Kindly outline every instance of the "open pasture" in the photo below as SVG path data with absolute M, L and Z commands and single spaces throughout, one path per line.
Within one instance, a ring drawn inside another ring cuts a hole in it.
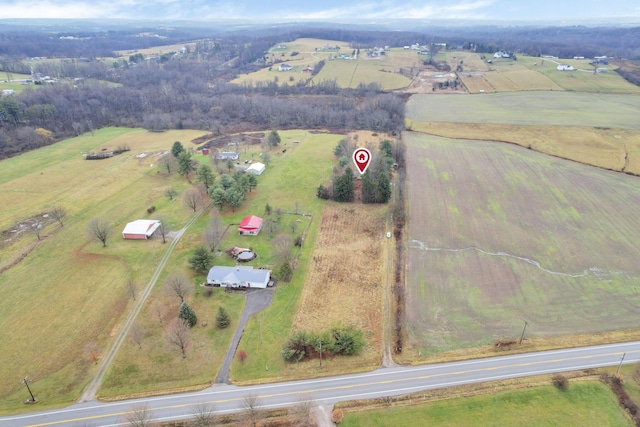
M 169 45 L 164 45 L 147 48 L 135 49 L 124 50 L 116 51 L 116 54 L 121 57 L 126 57 L 127 60 L 129 56 L 140 53 L 145 57 L 156 56 L 174 52 L 179 52 L 183 48 L 187 48 L 191 49 L 195 48 L 196 42 L 190 42 L 180 43 Z
M 415 131 L 448 138 L 506 142 L 516 144 L 539 152 L 589 165 L 636 175 L 640 175 L 640 131 L 629 129 L 596 128 L 579 126 L 529 126 L 498 124 L 476 124 L 432 122 L 413 122 L 408 120 L 407 126 Z
M 352 58 L 354 50 L 345 42 L 303 38 L 291 42 L 279 44 L 273 47 L 267 55 L 270 65 L 256 72 L 239 76 L 232 83 L 246 83 L 269 82 L 276 81 L 280 84 L 295 84 L 301 81 L 311 80 L 316 83 L 334 79 L 341 88 L 354 88 L 361 84 L 378 83 L 386 90 L 393 90 L 409 86 L 410 79 L 398 73 L 401 68 L 409 68 L 419 66 L 421 61 L 414 51 L 407 51 L 403 49 L 391 49 L 386 56 L 375 58 L 367 58 L 365 50 L 361 50 L 357 59 L 340 59 L 336 56 L 343 54 Z M 303 67 L 314 66 L 321 60 L 325 60 L 325 64 L 321 71 L 315 76 L 302 71 Z M 275 61 L 283 62 L 294 67 L 289 71 L 278 71 L 278 65 Z M 337 46 L 341 49 L 326 49 Z M 287 48 L 279 48 L 280 44 Z M 293 52 L 297 52 L 296 56 L 292 56 Z
M 413 95 L 407 104 L 406 117 L 414 121 L 469 123 L 482 123 L 529 125 L 583 126 L 630 129 L 640 129 L 640 122 L 637 114 L 640 107 L 640 97 L 626 94 L 604 94 L 530 91 L 514 93 L 489 93 L 466 96 L 450 95 Z
M 175 176 L 165 177 L 156 173 L 157 156 L 150 154 L 169 149 L 174 141 L 180 140 L 187 145 L 203 131 L 172 131 L 164 133 L 151 133 L 141 130 L 107 128 L 4 160 L 0 175 L 0 205 L 7 207 L 0 212 L 0 226 L 4 231 L 18 221 L 22 221 L 59 204 L 69 212 L 63 228 L 54 223 L 44 230 L 45 238 L 22 261 L 0 274 L 0 287 L 4 290 L 0 303 L 0 347 L 8 350 L 0 353 L 0 411 L 22 409 L 26 391 L 18 381 L 28 374 L 35 394 L 44 406 L 74 401 L 95 368 L 84 355 L 85 347 L 94 341 L 102 352 L 118 330 L 121 318 L 131 303 L 126 287 L 129 279 L 133 280 L 139 290 L 147 282 L 165 248 L 158 238 L 147 241 L 124 241 L 119 234 L 127 221 L 147 217 L 146 208 L 155 204 L 157 213 L 166 215 L 174 227 L 181 227 L 190 215 L 179 203 L 170 203 L 162 193 L 169 185 L 181 190 L 186 187 L 185 179 Z M 85 224 L 94 217 L 107 217 L 114 227 L 106 248 L 85 236 Z M 2 261 L 25 250 L 37 236 L 26 232 L 18 239 L 3 242 Z M 112 158 L 98 161 L 83 161 L 82 152 L 113 148 L 126 143 L 132 150 Z M 149 153 L 145 158 L 135 158 L 140 153 Z
M 368 427 L 397 426 L 418 427 L 426 425 L 437 427 L 452 426 L 477 426 L 481 425 L 502 426 L 547 426 L 570 425 L 593 426 L 633 426 L 632 420 L 619 406 L 613 393 L 603 383 L 596 381 L 572 383 L 566 391 L 561 391 L 550 385 L 503 391 L 468 397 L 462 397 L 406 406 L 394 406 L 387 408 L 353 412 L 346 412 L 342 426 L 353 427 L 359 426 Z
M 526 335 L 539 337 L 603 332 L 637 327 L 636 317 L 640 304 L 640 273 L 637 223 L 640 219 L 640 181 L 635 177 L 589 167 L 539 154 L 519 147 L 487 142 L 450 140 L 407 132 L 409 222 L 407 286 L 407 325 L 410 343 L 422 356 L 452 349 L 489 344 L 496 338 L 518 336 L 525 319 L 529 324 Z

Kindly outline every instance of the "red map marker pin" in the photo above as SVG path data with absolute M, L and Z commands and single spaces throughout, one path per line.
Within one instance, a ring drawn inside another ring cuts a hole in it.
M 361 175 L 364 174 L 369 165 L 371 158 L 371 154 L 369 150 L 365 148 L 359 148 L 354 151 L 353 156 L 353 161 Z

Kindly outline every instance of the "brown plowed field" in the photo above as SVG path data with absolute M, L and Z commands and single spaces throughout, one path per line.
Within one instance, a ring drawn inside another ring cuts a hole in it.
M 382 247 L 385 237 L 385 218 L 388 206 L 373 205 L 328 203 L 323 210 L 320 233 L 315 246 L 307 277 L 296 316 L 293 323 L 297 330 L 325 330 L 334 325 L 354 326 L 364 331 L 368 345 L 365 354 L 358 358 L 358 364 L 379 363 L 382 349 L 382 305 L 383 289 L 382 285 L 384 266 Z
M 407 266 L 407 327 L 411 346 L 423 354 L 490 343 L 498 337 L 519 337 L 525 319 L 529 324 L 527 336 L 545 336 L 600 332 L 637 327 L 637 317 L 640 310 L 640 209 L 640 179 L 546 156 L 523 148 L 490 142 L 451 140 L 407 132 L 405 136 L 408 148 L 407 159 L 409 214 Z

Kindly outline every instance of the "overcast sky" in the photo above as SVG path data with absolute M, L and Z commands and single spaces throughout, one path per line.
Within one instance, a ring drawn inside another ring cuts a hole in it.
M 278 20 L 331 19 L 399 19 L 403 18 L 422 19 L 471 19 L 496 21 L 525 20 L 539 20 L 573 22 L 582 20 L 623 18 L 631 21 L 640 19 L 640 0 L 417 0 L 356 0 L 352 1 L 336 0 L 299 1 L 285 0 L 69 0 L 0 0 L 0 18 L 112 18 L 135 19 L 239 19 L 246 18 Z

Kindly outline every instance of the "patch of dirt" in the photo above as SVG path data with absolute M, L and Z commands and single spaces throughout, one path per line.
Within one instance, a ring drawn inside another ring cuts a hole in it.
M 458 93 L 462 94 L 467 92 L 463 85 L 459 83 L 457 91 L 451 87 L 439 89 L 439 83 L 451 82 L 457 79 L 457 73 L 450 71 L 451 72 L 440 71 L 432 67 L 430 67 L 419 71 L 418 75 L 413 79 L 408 87 L 394 91 L 397 93 L 426 94 L 430 93 L 439 94 L 445 93 L 449 94 Z
M 23 242 L 23 247 L 19 250 L 17 254 L 7 259 L 0 263 L 0 274 L 8 270 L 22 261 L 37 247 L 40 242 L 49 236 L 49 234 L 40 233 L 40 240 L 38 240 L 34 232 L 35 227 L 40 226 L 41 230 L 57 221 L 47 213 L 41 213 L 33 217 L 16 222 L 13 226 L 6 230 L 0 232 L 0 249 L 5 249 L 15 244 L 20 244 L 20 242 L 30 234 L 33 236 L 34 240 L 27 242 Z

